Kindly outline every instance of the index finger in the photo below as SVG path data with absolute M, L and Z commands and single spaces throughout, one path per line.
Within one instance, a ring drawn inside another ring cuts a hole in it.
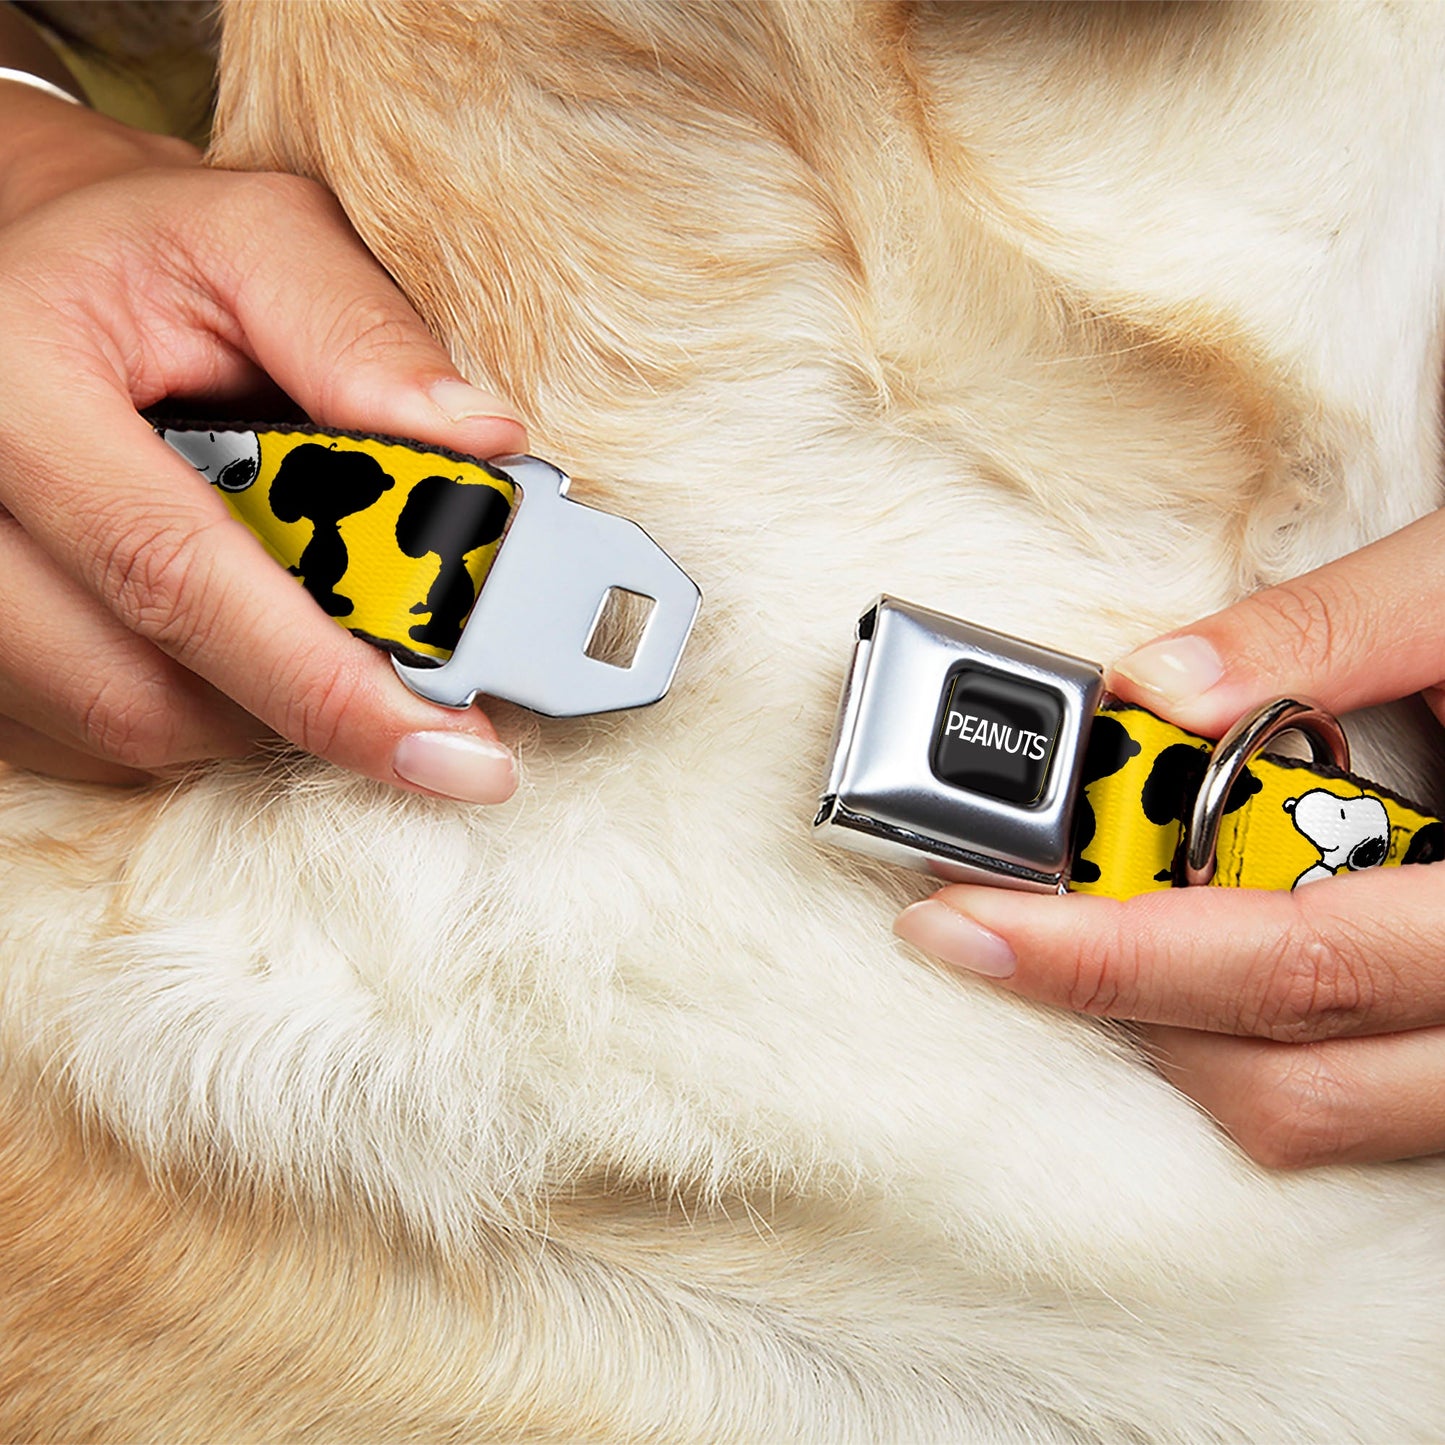
M 1012 992 L 1088 1014 L 1290 1042 L 1393 1031 L 1445 1023 L 1445 869 L 1415 865 L 1345 875 L 1291 892 L 1201 887 L 1154 892 L 1125 900 L 1078 894 L 1044 897 L 982 887 L 952 886 L 905 911 L 894 926 L 901 937 L 953 966 L 984 974 Z
M 1282 695 L 1313 698 L 1337 713 L 1373 705 L 1433 687 L 1441 681 L 1445 586 L 1438 561 L 1445 546 L 1445 511 L 1437 511 L 1367 546 L 1300 577 L 1264 589 L 1219 612 L 1144 645 L 1116 663 L 1107 678 L 1112 692 L 1161 712 L 1184 727 L 1215 737 L 1258 704 Z
M 231 224 L 223 247 L 204 229 L 215 217 L 207 213 L 174 222 L 194 257 L 195 280 L 236 324 L 229 338 L 319 424 L 349 430 L 383 432 L 483 457 L 525 450 L 527 432 L 505 400 L 463 382 L 447 353 L 353 230 L 337 200 L 316 183 L 291 175 L 216 173 L 208 178 L 218 190 L 218 214 L 253 211 L 259 223 Z

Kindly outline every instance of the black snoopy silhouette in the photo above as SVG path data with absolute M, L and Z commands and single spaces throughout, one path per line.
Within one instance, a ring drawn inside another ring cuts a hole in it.
M 349 553 L 337 527 L 341 519 L 371 506 L 396 484 L 375 459 L 364 453 L 304 442 L 286 455 L 272 484 L 269 497 L 271 510 L 279 520 L 290 523 L 309 518 L 314 524 L 313 534 L 291 572 L 301 578 L 307 591 L 330 616 L 341 617 L 353 611 L 353 601 L 335 590 L 349 566 Z
M 1128 761 L 1142 750 L 1141 745 L 1129 735 L 1122 723 L 1107 715 L 1095 717 L 1089 740 L 1076 808 L 1073 846 L 1074 856 L 1072 875 L 1074 882 L 1098 882 L 1102 873 L 1095 863 L 1082 857 L 1083 851 L 1094 839 L 1098 827 L 1095 812 L 1084 790 L 1088 784 L 1118 772 Z
M 1081 778 L 1081 789 L 1075 815 L 1073 881 L 1098 882 L 1102 874 L 1096 864 L 1080 856 L 1096 834 L 1097 822 L 1094 810 L 1082 788 L 1116 772 L 1141 751 L 1141 746 L 1118 720 L 1104 713 L 1094 719 Z M 1141 810 L 1154 825 L 1185 821 L 1202 781 L 1208 754 L 1191 744 L 1174 744 L 1163 749 L 1154 761 L 1140 797 Z M 1243 807 L 1262 785 L 1254 773 L 1246 768 L 1229 792 L 1223 812 L 1228 813 Z M 1173 869 L 1164 869 L 1155 875 L 1155 881 L 1172 881 Z
M 476 587 L 463 562 L 466 554 L 501 538 L 511 507 L 504 495 L 488 485 L 464 483 L 461 479 L 439 476 L 427 476 L 412 489 L 398 519 L 396 534 L 399 549 L 408 556 L 419 559 L 433 553 L 440 558 L 440 568 L 425 601 L 410 608 L 413 613 L 430 613 L 428 619 L 409 628 L 409 636 L 415 641 L 450 650 L 456 648 L 464 623 L 476 600 Z

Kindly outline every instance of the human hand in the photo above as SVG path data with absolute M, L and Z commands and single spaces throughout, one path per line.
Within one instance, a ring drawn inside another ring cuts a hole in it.
M 1163 1074 L 1216 1118 L 1255 1160 L 1277 1167 L 1393 1159 L 1445 1150 L 1445 867 L 1426 866 L 1348 873 L 1285 893 L 1206 887 L 1155 892 L 1122 901 L 1078 894 L 1049 898 L 983 887 L 951 886 L 900 915 L 898 935 L 953 966 L 974 971 L 1021 995 L 1089 1014 L 1134 1021 Z M 1422 692 L 1437 718 L 1445 723 L 1445 512 L 1440 512 L 1293 582 L 1268 590 L 1129 654 L 1107 679 L 1112 691 L 1198 733 L 1216 737 L 1256 705 L 1282 694 L 1314 698 L 1336 713 Z
M 0 571 L 0 758 L 63 776 L 124 782 L 192 761 L 244 754 L 271 733 L 356 772 L 403 787 L 491 803 L 514 790 L 514 761 L 482 712 L 440 710 L 409 693 L 380 653 L 336 627 L 136 412 L 167 398 L 203 399 L 222 415 L 277 384 L 321 426 L 396 434 L 482 457 L 525 449 L 525 431 L 503 401 L 467 385 L 322 188 L 300 178 L 205 171 L 182 144 L 146 136 L 23 86 L 0 85 L 0 137 L 23 108 L 30 142 L 21 161 L 7 139 L 0 148 Z M 39 146 L 60 157 L 53 169 L 37 160 Z
M 200 166 L 202 154 L 187 141 L 130 127 L 81 105 L 73 105 L 29 87 L 7 82 L 0 85 L 0 224 L 13 220 L 31 209 L 90 183 L 151 167 Z M 3 41 L 10 37 L 5 10 L 0 6 L 0 65 L 8 62 Z

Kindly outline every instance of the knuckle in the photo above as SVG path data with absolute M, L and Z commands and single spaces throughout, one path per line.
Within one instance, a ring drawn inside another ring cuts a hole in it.
M 86 746 L 99 756 L 143 771 L 152 771 L 178 761 L 178 719 L 161 686 L 131 677 L 123 680 L 114 677 L 105 679 L 95 689 L 84 706 L 79 729 Z
M 1327 939 L 1300 913 L 1298 926 L 1284 930 L 1261 961 L 1257 988 L 1243 997 L 1237 1021 L 1243 1032 L 1289 1044 L 1330 1037 L 1351 1031 L 1374 1015 L 1380 1004 L 1380 985 L 1365 950 L 1346 927 L 1335 927 Z
M 379 292 L 351 299 L 343 306 L 335 307 L 316 354 L 323 359 L 315 381 L 317 414 L 328 418 L 365 414 L 373 410 L 378 376 L 394 372 L 400 360 L 416 354 L 420 324 L 398 299 Z M 431 341 L 422 343 L 430 350 Z
M 1079 942 L 1073 954 L 1066 981 L 1064 1003 L 1073 1011 L 1098 1016 L 1114 1016 L 1134 994 L 1133 981 L 1138 973 L 1138 951 L 1126 933 L 1119 929 L 1108 930 L 1100 937 L 1089 937 Z
M 326 189 L 311 179 L 279 172 L 213 171 L 202 176 L 212 188 L 206 205 L 177 219 L 176 224 L 192 245 L 204 251 L 238 289 L 248 287 L 257 276 L 274 272 L 277 250 L 313 245 L 319 229 L 347 225 L 339 205 Z M 218 238 L 226 238 L 225 246 L 218 245 Z
M 365 686 L 361 672 L 351 667 L 314 675 L 297 669 L 311 665 L 309 659 L 302 658 L 287 668 L 277 681 L 273 694 L 279 731 L 305 751 L 319 757 L 329 757 L 344 733 L 350 729 L 363 710 Z
M 418 322 L 389 296 L 378 294 L 358 298 L 338 313 L 333 336 L 327 347 L 328 366 L 326 390 L 339 393 L 349 377 L 379 363 L 385 363 L 415 346 Z
M 150 527 L 124 526 L 108 528 L 106 538 L 98 543 L 99 590 L 128 628 L 166 651 L 179 655 L 203 647 L 210 629 L 207 578 L 198 542 L 202 529 L 187 531 L 168 522 Z
M 1237 1142 L 1253 1160 L 1267 1168 L 1286 1170 L 1307 1168 L 1341 1158 L 1356 1141 L 1348 1084 L 1331 1064 L 1327 1049 L 1300 1044 L 1272 1051 L 1258 1071 L 1257 1086 L 1250 1090 L 1246 1112 L 1236 1121 L 1225 1120 Z
M 1266 641 L 1272 663 L 1283 648 L 1294 657 L 1303 672 L 1313 674 L 1323 670 L 1339 653 L 1346 640 L 1342 635 L 1342 619 L 1356 614 L 1349 597 L 1340 594 L 1343 583 L 1335 578 L 1328 591 L 1307 578 L 1263 590 L 1251 599 L 1264 625 Z

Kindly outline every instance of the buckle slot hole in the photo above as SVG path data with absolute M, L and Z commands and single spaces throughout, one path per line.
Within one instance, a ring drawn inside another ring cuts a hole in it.
M 632 666 L 656 607 L 654 598 L 620 587 L 609 587 L 603 596 L 583 650 L 588 657 L 620 669 L 627 669 Z

